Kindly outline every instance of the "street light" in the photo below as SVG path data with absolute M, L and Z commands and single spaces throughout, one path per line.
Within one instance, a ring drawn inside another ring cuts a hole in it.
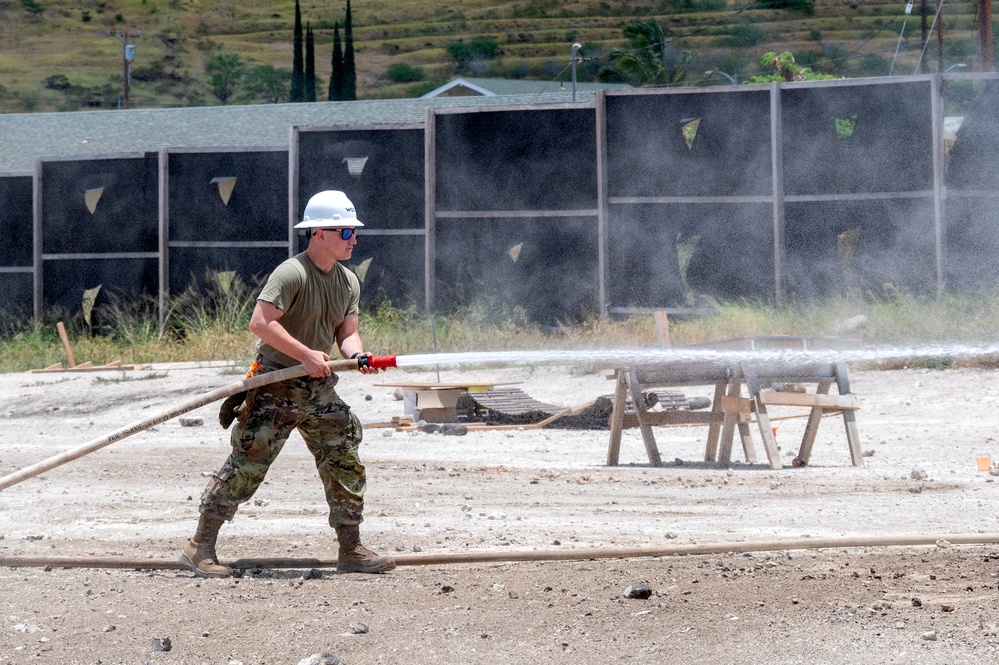
M 130 75 L 130 66 L 135 57 L 135 48 L 134 44 L 130 44 L 128 40 L 137 38 L 141 36 L 141 32 L 129 33 L 124 31 L 117 30 L 113 31 L 108 31 L 107 35 L 116 37 L 122 39 L 123 49 L 123 92 L 121 108 L 127 109 L 129 105 Z

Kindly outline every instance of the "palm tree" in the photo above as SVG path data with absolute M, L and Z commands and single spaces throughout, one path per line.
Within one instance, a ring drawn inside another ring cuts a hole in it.
M 679 52 L 668 44 L 664 28 L 656 19 L 646 21 L 637 21 L 624 26 L 623 33 L 629 44 L 628 49 L 612 49 L 607 57 L 608 65 L 600 74 L 600 79 L 604 81 L 621 80 L 636 86 L 660 86 L 676 84 L 686 78 L 686 68 L 691 56 L 690 52 Z

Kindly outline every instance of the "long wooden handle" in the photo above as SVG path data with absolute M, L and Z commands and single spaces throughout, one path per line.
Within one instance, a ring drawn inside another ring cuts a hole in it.
M 114 443 L 142 431 L 200 407 L 243 391 L 249 390 L 273 383 L 306 375 L 305 367 L 296 366 L 262 374 L 223 386 L 212 391 L 180 403 L 158 414 L 125 426 L 101 437 L 0 478 L 0 491 Z M 346 371 L 358 369 L 359 361 L 355 360 L 331 360 L 326 363 L 332 371 Z

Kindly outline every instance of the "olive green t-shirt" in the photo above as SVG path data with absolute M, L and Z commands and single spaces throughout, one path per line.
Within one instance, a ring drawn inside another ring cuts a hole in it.
M 360 287 L 357 276 L 337 261 L 329 273 L 323 273 L 304 252 L 281 263 L 269 276 L 258 298 L 275 306 L 283 312 L 280 323 L 290 335 L 309 348 L 331 354 L 336 341 L 336 332 L 347 315 L 358 313 Z M 295 360 L 260 340 L 255 347 L 265 360 L 275 365 L 286 367 L 300 364 Z

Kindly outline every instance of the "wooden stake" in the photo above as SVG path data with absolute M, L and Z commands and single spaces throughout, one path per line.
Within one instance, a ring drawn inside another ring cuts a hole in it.
M 56 326 L 59 336 L 68 359 L 68 366 L 72 368 L 76 367 L 74 358 L 65 327 L 62 321 L 58 321 Z

